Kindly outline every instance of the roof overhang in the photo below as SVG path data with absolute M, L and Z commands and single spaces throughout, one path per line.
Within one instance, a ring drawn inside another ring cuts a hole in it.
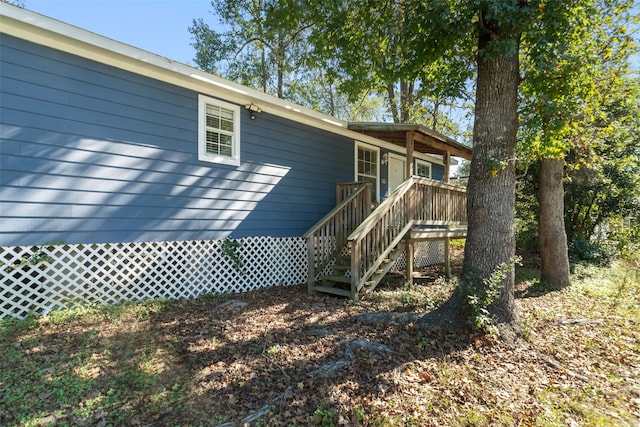
M 379 123 L 357 122 L 350 122 L 347 126 L 348 129 L 379 139 L 386 141 L 392 144 L 406 148 L 408 135 L 413 139 L 414 151 L 427 154 L 442 155 L 449 153 L 449 155 L 463 158 L 470 161 L 472 157 L 472 150 L 471 148 L 431 129 L 421 125 L 413 124 Z

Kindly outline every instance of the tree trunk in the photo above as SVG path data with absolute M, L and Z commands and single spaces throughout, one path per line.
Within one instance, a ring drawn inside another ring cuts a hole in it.
M 411 118 L 411 112 L 413 108 L 413 95 L 414 85 L 413 81 L 408 81 L 404 79 L 400 79 L 400 89 L 401 93 L 400 108 L 401 112 L 400 117 L 400 123 L 409 123 Z
M 519 81 L 518 48 L 506 53 L 495 53 L 488 57 L 482 54 L 487 45 L 499 36 L 513 40 L 518 44 L 519 37 L 500 34 L 500 28 L 495 28 L 479 37 L 478 69 L 473 138 L 473 156 L 467 193 L 468 229 L 461 280 L 465 282 L 488 278 L 504 263 L 511 264 L 515 256 L 515 167 L 514 163 L 517 126 L 517 93 Z M 512 268 L 501 282 L 500 294 L 488 309 L 504 340 L 514 340 L 520 329 L 514 302 L 514 273 Z
M 542 160 L 540 175 L 539 202 L 539 246 L 541 258 L 541 282 L 552 285 L 556 289 L 560 289 L 569 285 L 569 264 L 567 238 L 564 222 L 564 190 L 563 186 L 564 160 L 546 158 Z
M 397 106 L 397 100 L 395 94 L 394 84 L 390 81 L 387 85 L 387 92 L 390 109 L 394 123 L 401 123 L 400 118 L 399 112 Z

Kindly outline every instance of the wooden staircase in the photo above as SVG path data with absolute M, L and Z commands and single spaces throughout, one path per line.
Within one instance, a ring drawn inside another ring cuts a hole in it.
M 331 267 L 332 273 L 320 276 L 318 283 L 311 284 L 310 291 L 329 293 L 349 297 L 354 300 L 358 300 L 358 294 L 364 292 L 369 292 L 374 289 L 391 269 L 397 260 L 401 257 L 404 252 L 404 244 L 402 243 L 392 250 L 387 258 L 382 259 L 380 266 L 374 273 L 369 280 L 360 284 L 359 288 L 352 286 L 351 269 L 351 253 L 337 257 L 335 264 Z
M 432 227 L 434 236 L 453 224 L 466 224 L 466 193 L 464 189 L 440 182 L 418 177 L 411 177 L 402 184 L 371 213 L 370 191 L 367 183 L 351 183 L 338 185 L 338 205 L 304 235 L 307 241 L 309 267 L 307 280 L 309 292 L 322 292 L 345 296 L 357 301 L 361 295 L 374 289 L 404 252 L 406 244 L 414 244 L 411 236 L 413 227 Z

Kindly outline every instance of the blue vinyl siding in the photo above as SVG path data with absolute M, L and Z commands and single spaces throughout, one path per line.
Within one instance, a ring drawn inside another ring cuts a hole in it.
M 265 113 L 251 120 L 246 110 L 241 110 L 241 166 L 235 167 L 197 161 L 197 103 L 198 93 L 4 35 L 0 40 L 0 245 L 27 245 L 59 240 L 69 243 L 211 239 L 254 236 L 299 236 L 335 205 L 335 183 L 353 180 L 353 140 Z
M 440 181 L 444 181 L 444 166 L 439 164 L 431 163 L 431 169 L 432 179 Z

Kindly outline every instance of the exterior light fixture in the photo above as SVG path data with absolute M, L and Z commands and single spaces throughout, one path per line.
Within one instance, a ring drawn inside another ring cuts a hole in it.
M 245 107 L 250 113 L 250 118 L 253 120 L 255 120 L 256 116 L 256 114 L 263 112 L 262 111 L 260 107 L 252 103 L 250 104 L 245 105 Z

